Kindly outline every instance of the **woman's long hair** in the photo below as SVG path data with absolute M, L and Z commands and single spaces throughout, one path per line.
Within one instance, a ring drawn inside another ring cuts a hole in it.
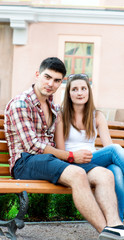
M 70 126 L 71 124 L 79 131 L 80 131 L 74 124 L 74 118 L 75 120 L 74 113 L 73 104 L 70 97 L 70 90 L 71 82 L 77 80 L 84 80 L 86 83 L 88 87 L 89 91 L 89 96 L 88 100 L 85 104 L 82 114 L 82 122 L 85 128 L 86 132 L 86 136 L 89 140 L 89 138 L 94 136 L 95 134 L 94 126 L 93 121 L 94 115 L 93 117 L 95 111 L 95 107 L 94 105 L 92 91 L 90 86 L 89 79 L 88 75 L 84 74 L 77 74 L 73 75 L 69 75 L 71 76 L 69 77 L 66 85 L 64 98 L 62 106 L 62 112 L 64 128 L 64 135 L 65 139 L 67 139 L 69 135 Z

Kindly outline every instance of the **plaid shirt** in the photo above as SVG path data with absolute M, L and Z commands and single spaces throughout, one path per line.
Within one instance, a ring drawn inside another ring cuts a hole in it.
M 40 103 L 34 91 L 33 86 L 27 91 L 26 91 L 20 95 L 10 101 L 6 107 L 5 112 L 5 121 L 4 123 L 5 133 L 9 149 L 10 157 L 9 161 L 10 165 L 10 171 L 12 175 L 12 169 L 16 161 L 21 157 L 21 153 L 23 152 L 27 152 L 31 154 L 42 154 L 47 144 L 48 144 L 54 147 L 55 146 L 54 137 L 55 128 L 55 124 L 57 120 L 57 108 L 53 104 L 52 100 L 52 96 L 49 97 L 49 102 L 53 116 L 53 120 L 52 127 L 48 128 Z

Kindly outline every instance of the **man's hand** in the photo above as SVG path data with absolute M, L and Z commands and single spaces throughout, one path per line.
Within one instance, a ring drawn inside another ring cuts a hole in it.
M 91 160 L 93 156 L 91 152 L 87 150 L 80 150 L 73 152 L 74 158 L 74 162 L 77 163 L 81 164 L 84 163 L 89 163 Z

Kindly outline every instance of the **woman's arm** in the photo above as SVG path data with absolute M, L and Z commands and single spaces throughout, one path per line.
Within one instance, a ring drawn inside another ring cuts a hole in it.
M 54 137 L 56 145 L 56 148 L 63 150 L 65 150 L 65 145 L 64 141 L 65 143 L 64 139 L 63 126 L 62 116 L 61 113 L 59 113 L 58 118 L 57 125 L 56 123 L 55 137 Z
M 97 111 L 96 114 L 96 125 L 98 132 L 100 136 L 101 141 L 104 147 L 105 146 L 112 144 L 112 140 L 110 136 L 108 127 L 107 122 L 103 113 L 99 111 Z
M 61 150 L 65 150 L 65 144 L 63 130 L 63 123 L 61 113 L 58 118 L 58 121 L 56 127 L 55 136 L 56 150 L 55 148 L 53 154 L 61 159 L 63 159 L 63 158 L 61 158 L 61 152 L 62 152 Z M 83 150 L 78 150 L 72 153 L 74 154 L 74 159 L 75 163 L 87 163 L 91 161 L 92 157 L 92 153 L 90 151 L 86 150 L 85 150 L 81 149 Z M 48 153 L 49 152 L 49 148 L 53 148 L 51 146 L 47 146 L 45 149 L 44 153 Z M 63 152 L 65 152 L 64 156 L 64 159 L 65 159 L 67 152 L 69 155 L 69 152 L 65 151 Z

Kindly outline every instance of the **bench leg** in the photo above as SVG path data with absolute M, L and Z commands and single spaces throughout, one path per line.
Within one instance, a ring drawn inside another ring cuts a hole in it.
M 20 229 L 24 227 L 24 223 L 23 219 L 26 213 L 27 213 L 28 205 L 28 195 L 26 191 L 21 192 L 23 193 L 18 194 L 20 201 L 20 206 L 19 211 L 17 215 L 14 219 L 7 221 L 2 221 L 1 219 L 0 224 L 0 226 L 5 227 L 9 228 L 8 229 L 8 232 L 3 232 L 1 228 L 0 230 L 0 235 L 2 236 L 6 236 L 8 239 L 15 240 L 17 239 L 16 235 L 16 231 L 18 227 Z

